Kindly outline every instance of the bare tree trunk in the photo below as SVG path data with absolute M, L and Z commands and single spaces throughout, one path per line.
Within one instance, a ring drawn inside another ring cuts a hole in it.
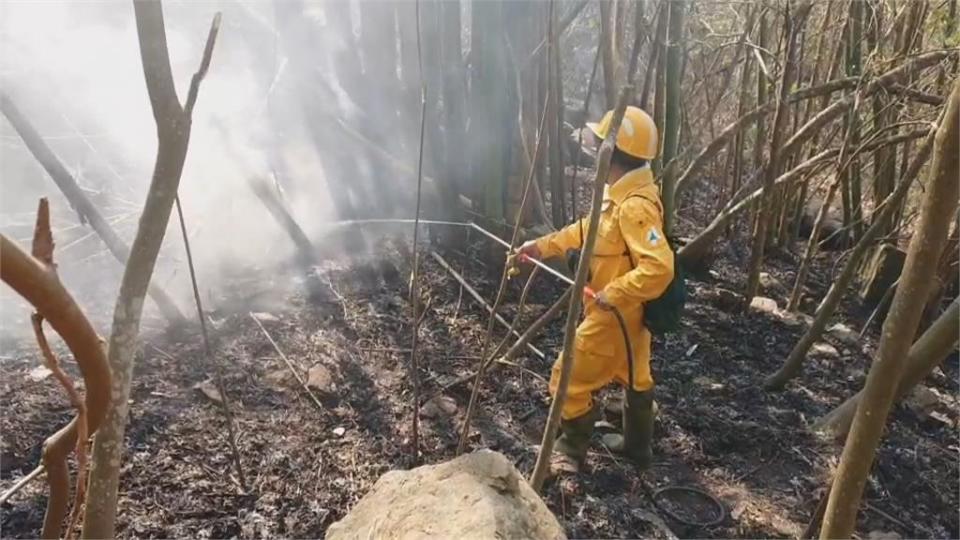
M 896 400 L 902 399 L 940 364 L 951 350 L 955 349 L 960 335 L 960 303 L 956 299 L 911 347 L 904 361 L 905 369 L 897 387 Z M 819 419 L 812 427 L 816 431 L 825 433 L 835 439 L 846 437 L 849 432 L 855 413 L 863 396 L 863 389 Z
M 738 131 L 730 145 L 728 160 L 733 163 L 729 168 L 731 172 L 731 178 L 729 192 L 731 198 L 739 190 L 744 172 L 743 162 L 744 146 L 744 137 L 742 131 Z M 741 67 L 737 114 L 737 118 L 742 118 L 749 107 L 749 101 L 751 97 L 749 86 L 752 62 L 750 53 L 746 53 Z M 744 36 L 748 36 L 752 30 L 752 19 L 751 24 L 744 29 Z M 751 19 L 760 8 L 753 8 L 750 13 Z M 729 201 L 721 201 L 723 205 Z
M 785 245 L 788 220 L 792 201 L 795 195 L 795 187 L 791 185 L 774 191 L 771 221 L 768 230 L 768 237 L 771 244 L 779 247 Z M 795 62 L 797 66 L 795 86 L 800 86 L 804 84 L 805 72 L 804 66 L 806 47 L 806 24 L 798 30 L 798 42 Z M 799 121 L 801 104 L 795 103 L 791 105 L 790 119 L 790 132 L 796 131 Z M 796 156 L 790 156 L 783 161 L 782 168 L 789 168 Z
M 926 303 L 926 307 L 921 322 L 921 329 L 925 328 L 937 315 L 944 299 L 952 287 L 960 281 L 960 239 L 960 212 L 955 217 L 955 222 L 951 233 L 948 238 L 947 245 L 938 263 L 933 289 Z
M 769 224 L 773 217 L 770 211 L 775 191 L 774 183 L 780 166 L 780 147 L 784 139 L 789 114 L 788 99 L 790 89 L 796 77 L 797 68 L 796 57 L 796 39 L 813 4 L 807 2 L 796 7 L 794 12 L 790 14 L 789 5 L 784 22 L 784 34 L 786 42 L 784 57 L 784 66 L 782 72 L 776 111 L 770 141 L 768 161 L 764 170 L 764 186 L 754 231 L 745 298 L 748 303 L 756 294 L 759 284 L 759 276 L 763 258 Z
M 571 215 L 575 219 L 579 216 L 577 195 L 578 193 L 578 180 L 577 175 L 582 155 L 583 139 L 583 129 L 577 129 L 578 137 L 576 149 L 573 159 L 573 164 L 570 182 Z M 597 49 L 595 54 L 582 108 L 582 117 L 586 119 L 589 112 L 589 107 L 593 96 L 593 92 L 596 81 L 596 75 L 600 60 L 601 48 L 601 39 L 598 35 L 598 40 Z
M 440 27 L 441 35 L 442 90 L 444 134 L 449 141 L 465 140 L 466 108 L 465 74 L 461 40 L 461 5 L 459 0 L 440 1 L 441 19 Z M 465 193 L 467 164 L 462 151 L 447 152 L 445 168 L 446 179 L 458 193 Z M 458 212 L 453 216 L 457 219 Z
M 648 59 L 641 93 L 639 101 L 639 107 L 647 111 L 650 90 L 654 83 L 660 80 L 659 75 L 655 70 L 659 71 L 660 61 L 663 51 L 663 45 L 665 40 L 668 18 L 668 10 L 666 7 L 670 0 L 661 0 L 658 5 L 656 17 L 656 26 L 654 40 L 651 46 L 651 51 Z M 654 119 L 658 122 L 662 119 L 657 116 L 655 111 Z M 654 92 L 657 93 L 657 88 L 654 88 Z
M 612 2 L 608 0 L 599 1 L 601 30 L 600 37 L 601 57 L 603 65 L 604 89 L 606 100 L 606 105 L 608 109 L 614 106 L 617 94 L 619 71 L 619 62 L 615 43 L 617 39 L 615 29 L 614 12 Z
M 764 142 L 766 138 L 766 120 L 762 115 L 756 119 L 755 137 L 753 149 L 753 167 L 754 171 L 760 171 L 763 165 L 763 154 Z M 763 65 L 759 65 L 757 72 L 757 106 L 760 107 L 766 105 L 768 100 L 767 96 L 769 85 L 768 74 L 766 73 Z M 767 9 L 762 9 L 760 15 L 758 33 L 758 45 L 761 50 L 767 50 L 769 45 L 767 14 Z
M 685 53 L 684 44 L 684 22 L 685 0 L 670 0 L 669 8 L 668 42 L 666 52 L 666 65 L 664 86 L 665 94 L 665 108 L 662 163 L 665 169 L 661 181 L 661 195 L 664 211 L 664 232 L 669 238 L 672 234 L 675 206 L 675 187 L 678 165 L 675 161 L 678 153 L 681 124 L 682 76 L 681 67 Z
M 161 1 L 151 1 L 135 1 L 134 6 L 142 63 L 158 135 L 158 151 L 152 180 L 128 261 L 125 269 L 115 310 L 108 357 L 114 381 L 110 394 L 111 407 L 94 444 L 89 500 L 86 507 L 83 531 L 83 538 L 113 538 L 115 522 L 120 468 L 124 447 L 124 433 L 128 411 L 134 359 L 144 298 L 165 233 L 180 180 L 189 141 L 192 113 L 200 83 L 208 68 L 220 22 L 219 12 L 214 18 L 207 39 L 200 68 L 193 77 L 185 103 L 182 107 L 177 96 L 169 60 Z
M 506 56 L 504 16 L 517 7 L 508 2 L 471 2 L 471 69 L 469 139 L 485 143 L 471 145 L 471 171 L 474 185 L 481 189 L 484 215 L 491 220 L 502 220 L 506 217 L 504 203 L 509 170 L 512 129 L 516 116 L 515 98 L 512 94 Z
M 765 388 L 770 389 L 779 389 L 799 373 L 807 353 L 812 346 L 821 335 L 843 296 L 859 265 L 860 261 L 881 229 L 880 224 L 892 214 L 906 195 L 912 182 L 918 175 L 933 148 L 933 141 L 935 132 L 931 131 L 907 173 L 902 176 L 896 189 L 885 201 L 882 207 L 874 211 L 876 216 L 871 225 L 864 233 L 851 251 L 838 276 L 835 277 L 825 297 L 820 303 L 810 326 L 794 347 L 782 367 L 765 381 Z
M 562 147 L 565 143 L 565 139 L 562 134 L 563 115 L 562 84 L 559 59 L 560 55 L 557 22 L 558 17 L 555 7 L 555 2 L 551 0 L 548 16 L 549 35 L 548 46 L 548 108 L 547 117 L 549 121 L 548 128 L 550 174 L 551 184 L 551 205 L 554 221 L 553 225 L 558 228 L 568 223 L 565 204 L 566 192 L 564 188 L 564 173 Z
M 787 306 L 788 311 L 794 312 L 798 309 L 810 264 L 817 251 L 820 241 L 820 234 L 833 200 L 841 183 L 839 177 L 832 180 L 815 219 L 806 248 L 797 269 L 795 281 Z
M 665 126 L 666 100 L 665 74 L 667 62 L 668 41 L 667 36 L 671 9 L 670 8 L 671 0 L 663 0 L 666 4 L 661 15 L 662 28 L 658 28 L 657 43 L 658 52 L 656 64 L 656 73 L 654 81 L 655 87 L 654 93 L 653 116 L 656 126 L 660 127 Z M 662 156 L 652 161 L 653 176 L 659 177 L 663 163 Z M 661 152 L 664 145 L 664 138 L 661 134 L 660 141 Z
M 53 180 L 78 214 L 82 223 L 88 223 L 101 238 L 109 251 L 122 264 L 126 263 L 130 253 L 130 249 L 101 214 L 36 130 L 22 114 L 5 92 L 0 92 L 0 109 L 23 140 L 27 147 Z M 187 321 L 174 302 L 159 286 L 151 284 L 148 292 L 165 318 L 174 326 L 181 326 Z
M 862 182 L 859 158 L 857 154 L 853 154 L 851 164 L 841 173 L 841 180 L 844 188 L 842 192 L 844 199 L 844 226 L 850 228 L 852 239 L 856 242 L 862 231 Z M 851 0 L 849 7 L 849 17 L 846 65 L 846 73 L 848 77 L 858 77 L 862 74 L 863 0 Z M 846 119 L 849 144 L 854 148 L 859 144 L 860 136 L 860 119 L 859 108 L 856 103 L 849 111 Z
M 811 85 L 815 87 L 824 79 L 833 80 L 839 67 L 840 56 L 839 52 L 842 50 L 842 37 L 837 37 L 835 51 L 830 56 L 826 56 L 828 36 L 827 27 L 833 16 L 831 11 L 835 0 L 828 0 L 825 6 L 819 33 L 819 37 L 814 60 L 814 68 L 811 81 Z M 809 176 L 801 185 L 797 203 L 794 208 L 790 234 L 791 239 L 797 238 L 810 184 Z M 817 101 L 806 101 L 804 108 L 803 126 L 808 122 L 813 111 L 818 105 L 821 110 L 829 104 L 830 94 L 826 94 Z M 814 135 L 810 145 L 810 156 L 819 150 L 819 135 Z M 826 74 L 822 77 L 822 64 L 826 64 Z M 795 126 L 793 132 L 797 131 Z
M 944 119 L 937 132 L 933 163 L 922 204 L 919 222 L 909 246 L 904 269 L 888 316 L 883 327 L 883 335 L 876 358 L 870 369 L 856 414 L 840 460 L 829 497 L 820 538 L 847 538 L 853 533 L 864 486 L 904 369 L 904 361 L 924 307 L 916 298 L 926 298 L 931 282 L 929 274 L 943 250 L 952 217 L 957 207 L 960 190 L 956 177 L 960 164 L 960 79 L 956 79 Z
M 863 149 L 855 148 L 852 154 L 848 156 L 849 151 L 859 137 L 852 122 L 847 121 L 842 144 L 839 155 L 836 175 L 829 187 L 815 221 L 804 253 L 797 270 L 797 274 L 787 307 L 788 311 L 797 311 L 802 295 L 808 271 L 813 258 L 816 254 L 821 241 L 820 234 L 838 188 L 845 189 L 851 167 L 859 166 L 858 156 Z M 852 116 L 856 116 L 856 105 L 852 112 Z
M 873 199 L 875 207 L 892 192 L 895 186 L 896 178 L 896 154 L 895 149 L 877 149 L 873 155 Z M 896 123 L 896 110 L 891 108 L 886 96 L 879 93 L 874 95 L 872 102 L 872 107 L 874 131 L 886 130 L 888 126 Z M 880 36 L 883 26 L 883 17 L 884 3 L 873 4 L 871 22 L 868 29 L 868 41 L 875 54 L 882 53 L 883 47 Z M 891 231 L 889 229 L 881 231 L 881 236 L 885 236 Z

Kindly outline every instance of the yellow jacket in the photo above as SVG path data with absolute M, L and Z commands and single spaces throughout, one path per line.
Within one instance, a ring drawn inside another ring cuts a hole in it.
M 622 313 L 626 321 L 634 357 L 634 387 L 638 390 L 648 390 L 654 384 L 649 372 L 650 350 L 650 334 L 643 326 L 643 303 L 660 296 L 672 280 L 674 272 L 674 256 L 663 233 L 662 203 L 649 166 L 629 172 L 605 190 L 596 243 L 590 265 L 589 285 L 595 292 L 604 291 L 607 300 Z M 578 328 L 576 342 L 577 354 L 570 394 L 575 397 L 578 384 L 587 394 L 587 406 L 589 402 L 589 392 L 606 384 L 612 379 L 622 379 L 626 384 L 626 356 L 622 333 L 614 316 L 609 312 L 598 309 L 593 301 L 586 301 L 585 319 Z M 590 218 L 584 218 L 536 241 L 543 259 L 564 255 L 569 250 L 580 249 L 588 231 Z M 592 369 L 584 370 L 576 366 L 585 362 L 594 364 Z M 571 405 L 574 409 L 583 408 L 573 397 Z M 609 369 L 599 369 L 599 364 L 610 364 Z M 595 357 L 591 360 L 578 358 L 584 355 Z M 566 406 L 564 417 L 572 417 Z

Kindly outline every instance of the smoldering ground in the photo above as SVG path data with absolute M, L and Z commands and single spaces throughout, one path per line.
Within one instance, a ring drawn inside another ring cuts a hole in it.
M 295 253 L 293 245 L 247 184 L 253 177 L 270 184 L 311 238 L 321 241 L 326 223 L 341 217 L 411 215 L 415 180 L 411 174 L 387 169 L 364 144 L 378 145 L 411 171 L 416 162 L 417 118 L 399 111 L 396 98 L 402 73 L 376 71 L 378 59 L 367 49 L 358 51 L 357 80 L 347 89 L 335 74 L 358 30 L 359 7 L 355 2 L 333 14 L 323 3 L 278 2 L 168 2 L 164 4 L 168 45 L 174 80 L 182 100 L 199 62 L 210 19 L 218 10 L 224 14 L 212 62 L 195 108 L 190 146 L 179 189 L 202 291 L 213 299 L 227 277 L 287 263 Z M 132 6 L 121 2 L 10 2 L 0 3 L 0 82 L 4 92 L 28 119 L 124 240 L 132 241 L 156 156 L 156 129 L 145 87 Z M 123 268 L 63 196 L 7 120 L 0 121 L 0 230 L 26 247 L 30 242 L 37 199 L 50 198 L 60 277 L 105 335 Z M 153 279 L 173 296 L 183 310 L 190 309 L 189 283 L 179 226 L 173 214 Z M 3 293 L 2 329 L 5 333 L 27 331 L 28 307 L 6 288 Z M 390 10 L 385 24 L 411 24 L 414 5 L 384 3 Z M 376 120 L 363 131 L 380 135 L 379 141 L 353 139 L 343 126 Z M 153 305 L 147 303 L 145 327 L 163 326 Z M 388 32 L 395 42 L 380 49 L 410 47 Z M 361 102 L 382 104 L 375 110 L 361 109 Z M 365 243 L 356 241 L 351 250 L 362 253 Z M 345 207 L 353 209 L 352 216 L 337 215 Z

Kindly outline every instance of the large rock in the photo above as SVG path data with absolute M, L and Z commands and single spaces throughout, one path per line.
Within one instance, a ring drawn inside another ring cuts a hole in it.
M 409 471 L 391 471 L 382 476 L 346 517 L 330 526 L 326 534 L 326 539 L 360 539 L 377 538 L 388 539 L 433 538 L 507 539 L 515 538 L 544 539 L 566 538 L 563 530 L 555 517 L 516 469 L 502 454 L 487 450 L 482 450 L 436 465 L 419 467 Z
M 831 209 L 824 218 L 818 239 L 821 243 L 821 249 L 825 251 L 835 251 L 845 248 L 847 235 L 842 232 L 843 228 L 842 218 L 837 215 L 836 211 Z M 823 201 L 815 197 L 804 209 L 799 226 L 799 233 L 802 238 L 809 239 L 812 234 L 816 218 Z
M 895 246 L 887 244 L 881 244 L 877 249 L 861 275 L 862 287 L 860 291 L 860 297 L 864 304 L 870 307 L 875 307 L 882 299 L 885 294 L 896 282 L 899 278 L 905 262 L 906 253 Z

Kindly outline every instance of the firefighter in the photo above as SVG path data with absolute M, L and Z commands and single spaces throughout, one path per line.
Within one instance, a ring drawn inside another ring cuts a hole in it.
M 573 365 L 567 397 L 563 407 L 560 431 L 550 469 L 553 475 L 579 472 L 586 457 L 595 423 L 601 411 L 591 395 L 614 380 L 625 388 L 621 434 L 607 434 L 601 440 L 606 447 L 630 457 L 640 468 L 648 468 L 652 459 L 651 445 L 655 418 L 654 385 L 650 370 L 651 333 L 643 326 L 644 303 L 660 296 L 671 282 L 674 272 L 674 256 L 663 231 L 663 208 L 649 162 L 658 155 L 658 133 L 652 118 L 640 108 L 628 106 L 618 133 L 602 204 L 596 241 L 590 263 L 589 287 L 597 293 L 595 299 L 585 298 L 585 317 L 577 329 L 573 351 L 560 353 L 573 355 Z M 581 248 L 589 228 L 589 216 L 558 231 L 523 244 L 517 252 L 536 259 L 550 259 Z M 632 382 L 623 334 L 612 308 L 616 308 L 624 319 L 633 354 Z M 612 118 L 611 110 L 598 123 L 588 123 L 587 127 L 601 140 L 606 137 Z M 551 396 L 555 397 L 560 375 L 562 356 L 553 365 L 549 387 Z

